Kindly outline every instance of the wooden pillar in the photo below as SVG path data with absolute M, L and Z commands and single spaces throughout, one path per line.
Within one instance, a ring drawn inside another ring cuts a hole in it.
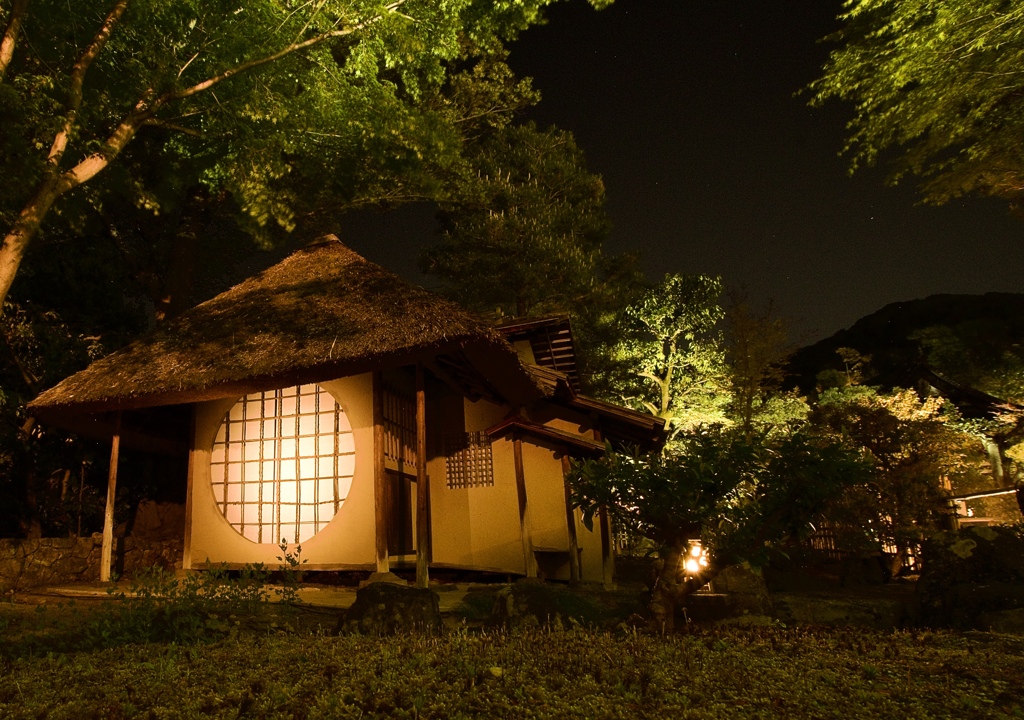
M 601 537 L 602 559 L 602 583 L 606 586 L 613 586 L 614 576 L 614 560 L 610 519 L 606 507 L 601 506 L 598 513 Z M 598 442 L 603 442 L 603 434 L 598 424 L 596 415 L 594 419 L 594 426 L 593 431 L 594 439 Z
M 376 573 L 384 574 L 390 572 L 388 541 L 388 523 L 386 501 L 385 437 L 383 413 L 383 392 L 381 371 L 374 371 L 372 375 L 373 452 L 374 497 L 375 519 L 375 545 Z
M 194 475 L 196 467 L 196 455 L 197 451 L 195 443 L 196 429 L 196 406 L 193 404 L 191 412 L 186 497 L 185 516 L 185 524 L 183 544 L 182 569 L 187 570 L 192 569 L 191 554 L 192 523 L 193 511 Z
M 571 491 L 567 480 L 570 470 L 570 460 L 567 450 L 562 455 L 561 462 L 562 466 L 569 548 L 570 574 L 570 582 L 577 582 L 581 580 L 580 560 L 575 511 L 571 502 Z
M 611 524 L 606 505 L 599 508 L 599 517 L 601 536 L 602 558 L 602 581 L 605 586 L 612 586 L 614 577 L 614 558 L 612 544 Z
M 527 498 L 522 451 L 522 439 L 516 434 L 513 440 L 515 474 L 516 478 L 521 534 L 524 558 L 524 571 L 527 578 L 537 578 L 537 567 L 533 549 L 532 538 L 529 516 Z
M 121 428 L 121 411 L 117 411 L 114 434 L 113 433 L 109 472 L 101 550 L 100 577 L 100 582 L 109 582 L 111 578 L 111 568 L 113 537 L 114 514 L 116 495 L 116 487 Z
M 428 566 L 429 538 L 428 495 L 429 491 L 426 467 L 427 458 L 426 439 L 425 379 L 422 364 L 417 363 L 415 375 L 416 381 L 416 458 L 417 493 L 416 535 L 417 539 L 416 556 L 416 587 L 427 588 L 429 584 Z

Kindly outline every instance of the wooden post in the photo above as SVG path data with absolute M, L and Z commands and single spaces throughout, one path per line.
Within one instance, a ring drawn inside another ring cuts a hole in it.
M 192 524 L 193 510 L 194 476 L 196 468 L 196 458 L 197 450 L 195 442 L 196 436 L 196 417 L 197 409 L 193 404 L 191 414 L 190 425 L 189 450 L 187 472 L 186 503 L 185 508 L 185 525 L 183 541 L 182 566 L 183 571 L 192 569 L 191 552 Z
M 563 451 L 561 462 L 562 466 L 569 548 L 570 582 L 577 582 L 581 580 L 581 571 L 575 512 L 571 502 L 571 494 L 567 478 L 570 471 L 570 461 L 568 453 Z
M 373 437 L 375 532 L 376 573 L 384 574 L 390 572 L 388 541 L 388 521 L 386 509 L 386 501 L 385 438 L 383 414 L 383 392 L 381 371 L 374 371 L 372 377 L 372 408 L 374 428 Z
M 613 585 L 614 573 L 614 560 L 612 544 L 611 527 L 610 520 L 606 506 L 599 507 L 599 519 L 601 531 L 602 563 L 602 581 L 604 585 L 609 587 Z
M 417 362 L 415 373 L 416 383 L 416 458 L 417 494 L 416 535 L 417 539 L 416 552 L 416 587 L 427 588 L 429 584 L 428 561 L 429 528 L 428 523 L 428 480 L 426 466 L 426 453 L 425 383 L 423 365 Z
M 520 522 L 524 559 L 524 570 L 526 577 L 531 578 L 537 577 L 536 559 L 534 555 L 529 517 L 522 451 L 522 439 L 516 435 L 513 441 L 515 474 L 516 478 Z
M 116 495 L 116 487 L 121 428 L 121 411 L 119 410 L 116 415 L 115 428 L 112 441 L 109 472 L 101 550 L 100 575 L 100 582 L 109 582 L 111 578 L 111 567 L 113 536 L 114 510 Z
M 602 583 L 607 587 L 612 587 L 614 578 L 614 560 L 610 519 L 606 507 L 602 505 L 599 509 L 599 520 L 601 537 L 602 557 Z M 595 416 L 593 431 L 594 439 L 598 442 L 603 441 L 603 435 Z

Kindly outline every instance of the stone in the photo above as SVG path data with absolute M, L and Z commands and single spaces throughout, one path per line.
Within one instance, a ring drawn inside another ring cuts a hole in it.
M 787 625 L 817 625 L 833 627 L 859 627 L 883 630 L 891 630 L 903 627 L 909 622 L 906 604 L 899 598 L 865 597 L 845 597 L 834 594 L 816 594 L 776 593 L 775 604 L 778 618 Z
M 438 594 L 430 590 L 405 586 L 387 582 L 376 582 L 360 588 L 357 592 L 356 599 L 352 606 L 341 615 L 335 634 L 356 633 L 368 635 L 390 635 L 423 633 L 431 635 L 440 635 L 442 628 Z
M 923 569 L 917 585 L 917 612 L 921 623 L 929 626 L 965 629 L 984 629 L 1001 616 L 995 614 L 1024 609 L 1024 535 L 1014 528 L 976 526 L 956 531 L 936 534 L 925 543 L 922 553 Z
M 773 603 L 761 572 L 746 565 L 733 565 L 722 569 L 711 583 L 716 593 L 726 594 L 726 601 L 730 614 L 737 615 L 751 614 L 756 615 L 774 615 Z
M 379 573 L 381 572 L 374 572 L 365 580 L 358 584 L 360 588 L 376 583 L 388 583 L 403 586 L 408 586 L 408 582 L 393 572 Z
M 979 614 L 977 624 L 984 630 L 1001 633 L 1024 635 L 1024 607 L 1014 609 Z
M 149 500 L 142 500 L 136 510 L 130 537 L 138 539 L 159 540 L 170 540 L 184 537 L 186 512 L 184 504 L 178 503 L 157 502 Z
M 578 594 L 556 585 L 533 579 L 522 579 L 500 590 L 495 596 L 490 623 L 508 628 L 525 627 L 534 627 L 547 624 L 562 626 L 569 624 L 592 625 L 601 623 L 601 611 L 592 603 Z

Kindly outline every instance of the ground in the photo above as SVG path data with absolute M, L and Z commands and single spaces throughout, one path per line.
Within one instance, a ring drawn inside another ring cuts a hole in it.
M 739 627 L 695 623 L 679 634 L 662 638 L 624 624 L 589 628 L 559 621 L 507 630 L 484 626 L 479 620 L 501 587 L 458 584 L 439 592 L 448 627 L 443 637 L 330 635 L 340 607 L 355 598 L 353 588 L 307 588 L 299 596 L 321 604 L 298 610 L 284 604 L 261 605 L 252 612 L 222 612 L 191 627 L 192 607 L 173 619 L 185 639 L 179 643 L 144 639 L 138 612 L 98 622 L 126 601 L 78 597 L 71 604 L 70 589 L 37 598 L 47 604 L 0 603 L 0 674 L 0 718 L 230 717 L 529 718 L 775 718 L 1004 718 L 1024 717 L 1024 637 L 980 632 L 965 633 L 768 624 Z M 608 609 L 626 612 L 628 593 L 606 593 L 591 587 L 577 597 L 578 606 L 596 607 L 599 620 Z

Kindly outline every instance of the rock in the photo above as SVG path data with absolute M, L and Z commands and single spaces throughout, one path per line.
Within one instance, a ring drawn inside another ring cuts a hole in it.
M 408 586 L 409 583 L 393 572 L 379 573 L 381 572 L 374 572 L 365 580 L 359 583 L 359 587 L 362 588 L 377 583 L 385 583 L 403 586 Z
M 567 624 L 593 625 L 601 623 L 601 610 L 587 599 L 558 586 L 540 581 L 524 579 L 502 589 L 496 594 L 491 615 L 491 623 L 509 628 L 537 626 L 550 623 L 561 626 Z
M 998 613 L 1024 609 L 1024 536 L 1014 528 L 977 526 L 954 532 L 939 533 L 926 542 L 922 552 L 923 570 L 917 585 L 917 603 L 920 620 L 924 625 L 973 629 L 984 629 Z
M 819 594 L 777 593 L 774 598 L 778 618 L 788 625 L 819 625 L 833 627 L 862 627 L 883 630 L 890 630 L 906 626 L 908 618 L 906 604 L 899 598 L 863 597 L 843 597 L 832 594 Z
M 751 614 L 756 615 L 774 615 L 774 609 L 772 601 L 761 572 L 745 565 L 733 565 L 722 570 L 711 582 L 715 591 L 726 595 L 726 601 L 730 614 L 735 615 Z
M 339 619 L 336 633 L 357 633 L 369 635 L 388 635 L 422 633 L 437 635 L 441 633 L 442 627 L 438 595 L 431 590 L 405 586 L 387 582 L 380 582 L 367 585 L 358 590 L 355 602 Z
M 1024 635 L 1024 607 L 1015 609 L 991 612 L 978 615 L 978 625 L 985 630 L 994 632 Z
M 145 500 L 140 502 L 136 510 L 130 536 L 137 539 L 164 540 L 184 538 L 186 513 L 184 504 L 160 502 Z
M 844 587 L 854 587 L 866 585 L 881 585 L 890 580 L 888 564 L 884 558 L 879 556 L 871 557 L 857 557 L 846 559 L 841 563 L 840 576 L 840 584 Z

